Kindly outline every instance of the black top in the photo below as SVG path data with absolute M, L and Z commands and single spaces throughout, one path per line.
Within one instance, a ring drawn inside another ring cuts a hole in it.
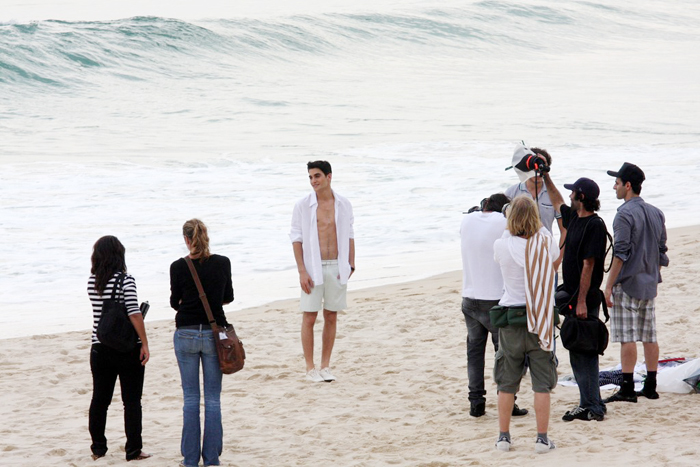
M 593 258 L 595 259 L 589 290 L 586 301 L 588 309 L 600 306 L 601 298 L 599 290 L 603 280 L 606 243 L 607 238 L 605 225 L 600 217 L 596 214 L 583 218 L 579 218 L 577 213 L 568 206 L 562 205 L 561 210 L 563 225 L 567 230 L 565 242 L 566 247 L 562 264 L 564 290 L 573 295 L 579 288 L 581 273 L 584 259 Z
M 192 325 L 208 324 L 208 319 L 195 283 L 188 266 L 183 257 L 172 263 L 170 268 L 171 290 L 170 303 L 172 308 L 176 310 L 176 327 Z M 197 272 L 216 322 L 220 326 L 228 326 L 222 304 L 232 302 L 234 298 L 232 283 L 230 260 L 224 256 L 213 254 L 205 262 L 194 258 L 192 262 Z

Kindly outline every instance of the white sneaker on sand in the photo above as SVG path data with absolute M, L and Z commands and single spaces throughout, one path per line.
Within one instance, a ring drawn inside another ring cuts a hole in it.
M 331 373 L 330 368 L 331 367 L 325 367 L 327 368 L 322 368 L 319 373 L 323 380 L 327 382 L 335 381 L 336 380 L 335 376 Z
M 308 381 L 317 382 L 323 382 L 325 381 L 323 377 L 319 374 L 319 371 L 315 368 L 311 369 L 308 373 L 307 371 L 306 378 Z
M 500 437 L 499 438 L 496 443 L 496 446 L 499 451 L 507 452 L 509 451 L 512 444 L 511 440 L 506 436 L 505 435 Z
M 550 438 L 546 443 L 542 438 L 538 437 L 536 441 L 535 448 L 535 453 L 541 454 L 546 453 L 556 448 L 554 443 Z

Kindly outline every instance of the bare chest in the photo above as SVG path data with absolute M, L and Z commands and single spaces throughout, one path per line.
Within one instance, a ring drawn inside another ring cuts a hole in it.
M 335 208 L 334 203 L 330 203 L 326 204 L 320 204 L 317 208 L 317 224 L 319 231 L 325 231 L 329 229 L 335 229 Z

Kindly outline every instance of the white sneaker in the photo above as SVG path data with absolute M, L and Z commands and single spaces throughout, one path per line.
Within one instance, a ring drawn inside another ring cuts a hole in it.
M 496 443 L 496 446 L 499 451 L 507 452 L 509 451 L 512 444 L 511 440 L 506 436 L 505 435 L 500 437 Z
M 554 443 L 550 438 L 546 443 L 542 438 L 538 437 L 536 441 L 535 448 L 535 452 L 540 454 L 549 452 L 551 450 L 555 449 L 556 447 Z
M 323 382 L 325 381 L 323 377 L 319 374 L 319 371 L 315 368 L 311 369 L 308 373 L 307 371 L 306 378 L 308 381 L 317 382 Z
M 335 381 L 336 380 L 335 376 L 331 373 L 330 368 L 331 367 L 325 367 L 327 368 L 322 368 L 319 373 L 323 380 L 327 382 Z

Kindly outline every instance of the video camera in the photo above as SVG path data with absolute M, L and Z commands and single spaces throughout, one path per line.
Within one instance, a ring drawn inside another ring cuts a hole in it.
M 532 151 L 523 143 L 517 145 L 513 157 L 513 165 L 505 170 L 507 170 L 513 167 L 522 173 L 525 173 L 533 171 L 541 177 L 544 173 L 549 172 L 550 168 L 547 164 L 546 158 Z
M 526 155 L 514 166 L 523 172 L 536 171 L 541 177 L 546 172 L 550 172 L 550 168 L 547 164 L 545 158 L 537 154 L 531 153 Z

